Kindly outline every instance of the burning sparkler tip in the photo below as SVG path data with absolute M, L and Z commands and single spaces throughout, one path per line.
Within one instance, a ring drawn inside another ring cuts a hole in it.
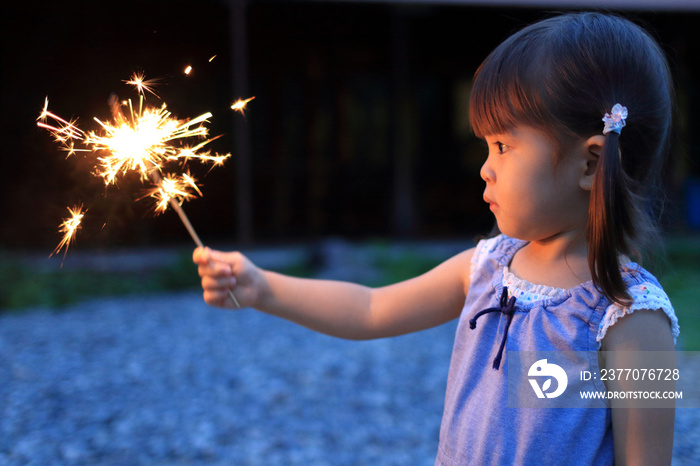
M 245 110 L 248 102 L 249 102 L 256 98 L 253 96 L 249 98 L 244 100 L 239 98 L 238 100 L 231 105 L 231 109 L 235 111 L 239 111 L 241 114 L 245 115 Z

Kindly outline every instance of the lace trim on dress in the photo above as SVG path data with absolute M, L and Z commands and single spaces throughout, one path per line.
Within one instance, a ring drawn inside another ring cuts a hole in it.
M 557 297 L 567 292 L 567 290 L 549 286 L 531 283 L 518 277 L 511 272 L 506 265 L 503 275 L 503 285 L 508 287 L 510 294 L 522 301 L 535 301 L 533 300 Z
M 662 310 L 668 318 L 671 324 L 671 328 L 675 344 L 680 331 L 677 317 L 670 301 L 665 292 L 660 288 L 650 283 L 641 283 L 628 288 L 628 291 L 633 298 L 633 302 L 630 306 L 624 307 L 616 303 L 611 304 L 606 310 L 600 324 L 596 339 L 599 345 L 606 334 L 608 329 L 618 321 L 618 319 L 632 313 L 637 310 Z

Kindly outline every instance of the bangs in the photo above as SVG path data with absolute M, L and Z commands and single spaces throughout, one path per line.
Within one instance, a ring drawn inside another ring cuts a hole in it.
M 550 133 L 554 125 L 558 126 L 551 108 L 552 99 L 548 98 L 546 77 L 551 76 L 549 60 L 545 58 L 548 54 L 543 40 L 536 41 L 524 36 L 521 31 L 505 41 L 490 54 L 475 73 L 474 81 L 470 96 L 469 111 L 470 123 L 475 135 L 482 140 L 486 135 L 506 133 L 520 123 L 537 128 L 548 128 Z

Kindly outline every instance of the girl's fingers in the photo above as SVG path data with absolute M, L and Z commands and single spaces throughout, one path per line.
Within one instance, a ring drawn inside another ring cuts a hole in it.
M 202 277 L 203 299 L 209 305 L 218 307 L 229 308 L 239 307 L 230 296 L 237 283 L 236 278 L 232 276 L 224 277 L 215 277 L 207 275 Z
M 232 267 L 228 264 L 224 264 L 213 262 L 202 264 L 199 265 L 198 270 L 200 277 L 210 276 L 219 277 L 229 277 L 233 276 Z
M 222 252 L 205 247 L 195 249 L 193 253 L 193 262 L 197 264 L 206 303 L 213 306 L 231 308 L 240 308 L 239 297 L 233 297 L 232 292 L 238 285 L 242 295 L 250 294 L 251 276 L 257 270 L 240 252 Z
M 226 290 L 232 289 L 236 286 L 237 282 L 236 278 L 232 276 L 226 277 L 215 277 L 208 275 L 202 277 L 201 283 L 204 290 L 218 291 L 222 291 L 229 292 Z
M 222 262 L 232 264 L 236 262 L 239 258 L 240 254 L 233 252 L 224 252 L 216 250 L 212 250 L 208 248 L 205 248 L 208 255 L 209 260 L 217 262 Z
M 193 254 L 193 260 L 199 267 L 199 272 L 200 276 L 209 275 L 233 275 L 235 270 L 239 268 L 242 256 L 238 253 L 234 252 L 222 252 L 206 248 L 196 248 Z
M 197 264 L 206 264 L 209 260 L 209 248 L 197 247 L 193 253 L 193 262 Z
M 222 307 L 233 307 L 233 302 L 228 293 L 229 292 L 207 291 L 205 290 L 203 294 L 204 301 L 209 305 L 213 306 Z

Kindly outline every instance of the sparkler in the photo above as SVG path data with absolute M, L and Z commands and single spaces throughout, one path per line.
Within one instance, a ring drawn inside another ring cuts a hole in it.
M 145 80 L 145 74 L 142 72 L 138 72 L 133 74 L 130 80 L 124 80 L 125 83 L 132 85 L 136 87 L 138 93 L 143 96 L 146 91 L 151 93 L 155 96 L 158 97 L 152 88 L 158 84 L 158 80 L 154 79 L 149 80 Z
M 75 206 L 72 208 L 68 208 L 71 215 L 71 218 L 64 219 L 63 223 L 59 227 L 59 232 L 64 233 L 64 235 L 61 241 L 51 255 L 57 254 L 65 245 L 64 258 L 70 243 L 74 238 L 74 233 L 79 229 L 84 213 L 81 206 Z
M 106 185 L 114 184 L 127 173 L 138 172 L 142 181 L 152 180 L 153 186 L 148 195 L 156 199 L 155 213 L 164 212 L 169 205 L 175 210 L 197 246 L 205 247 L 182 208 L 181 204 L 196 194 L 201 197 L 201 193 L 193 177 L 187 172 L 175 174 L 165 172 L 166 165 L 176 162 L 182 167 L 192 159 L 217 166 L 222 164 L 231 154 L 220 155 L 201 150 L 217 137 L 207 139 L 208 131 L 204 125 L 213 116 L 209 112 L 189 120 L 179 120 L 173 117 L 164 103 L 160 108 L 145 106 L 145 91 L 156 96 L 152 88 L 157 82 L 144 80 L 144 74 L 135 74 L 126 83 L 134 86 L 139 94 L 138 108 L 134 108 L 132 101 L 118 102 L 115 96 L 110 97 L 109 103 L 112 111 L 113 123 L 93 118 L 101 128 L 100 133 L 93 131 L 86 132 L 79 128 L 76 121 L 67 121 L 48 110 L 48 97 L 36 125 L 49 131 L 57 142 L 71 155 L 78 151 L 86 151 L 96 154 L 95 174 L 103 178 Z M 65 253 L 84 215 L 81 206 L 69 210 L 73 217 L 64 221 L 58 229 L 65 234 L 54 253 L 65 247 Z M 237 101 L 231 109 L 243 112 L 245 106 L 253 98 Z M 191 138 L 204 139 L 192 146 L 180 145 Z M 241 307 L 230 289 L 229 294 L 236 306 Z M 76 140 L 86 148 L 75 148 Z
M 254 96 L 244 100 L 240 99 L 239 99 L 231 105 L 231 109 L 235 111 L 239 111 L 241 114 L 245 115 L 244 111 L 247 105 L 247 103 L 256 98 Z

